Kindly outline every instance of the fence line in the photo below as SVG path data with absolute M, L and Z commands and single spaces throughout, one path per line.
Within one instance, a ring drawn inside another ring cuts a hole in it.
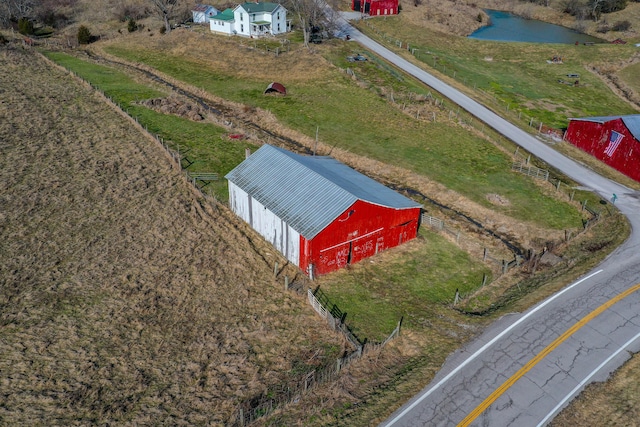
M 561 141 L 564 133 L 560 130 L 546 125 L 542 122 L 522 114 L 522 111 L 513 110 L 510 104 L 501 100 L 494 94 L 477 87 L 476 83 L 469 78 L 459 74 L 454 65 L 446 63 L 443 59 L 438 57 L 428 50 L 423 47 L 409 43 L 390 36 L 376 28 L 370 19 L 365 19 L 360 21 L 374 33 L 379 36 L 381 40 L 396 48 L 406 50 L 417 59 L 445 75 L 454 79 L 482 94 L 505 111 L 517 116 L 518 120 L 525 122 L 531 128 L 535 129 L 538 134 L 544 135 L 556 141 Z
M 541 179 L 547 181 L 549 180 L 549 171 L 544 169 L 538 168 L 538 167 L 522 163 L 522 162 L 517 161 L 512 163 L 511 169 L 514 171 L 533 177 L 537 179 Z
M 297 383 L 272 389 L 255 398 L 247 400 L 240 404 L 231 419 L 229 424 L 234 427 L 243 427 L 249 425 L 258 419 L 269 414 L 278 408 L 288 404 L 298 402 L 303 395 L 317 385 L 331 381 L 337 378 L 341 370 L 347 367 L 352 363 L 365 355 L 375 351 L 379 351 L 389 342 L 400 334 L 402 320 L 401 318 L 396 327 L 384 341 L 379 343 L 367 343 L 366 339 L 361 342 L 357 337 L 345 335 L 350 342 L 357 342 L 356 349 L 345 357 L 338 358 L 335 364 L 330 364 L 318 369 L 313 370 L 303 375 Z M 318 288 L 314 291 L 307 289 L 308 300 L 316 312 L 331 326 L 335 329 L 344 332 L 341 328 L 344 323 L 345 314 L 334 305 L 328 308 L 331 304 L 326 295 Z

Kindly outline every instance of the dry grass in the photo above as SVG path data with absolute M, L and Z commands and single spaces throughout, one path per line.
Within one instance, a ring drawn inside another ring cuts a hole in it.
M 69 77 L 20 49 L 0 46 L 0 118 L 0 240 L 0 325 L 0 418 L 5 425 L 49 425 L 130 424 L 161 425 L 224 424 L 238 401 L 262 392 L 267 385 L 282 382 L 293 366 L 314 366 L 333 359 L 341 348 L 341 340 L 317 322 L 315 314 L 300 298 L 283 292 L 272 279 L 275 254 L 257 253 L 243 228 L 223 207 L 212 207 L 196 196 L 159 147 Z
M 637 426 L 640 421 L 640 413 L 638 409 L 638 402 L 640 398 L 640 383 L 637 379 L 640 374 L 640 358 L 635 354 L 629 361 L 614 374 L 613 379 L 603 383 L 595 383 L 590 385 L 564 410 L 556 417 L 550 425 L 554 427 L 595 426 Z

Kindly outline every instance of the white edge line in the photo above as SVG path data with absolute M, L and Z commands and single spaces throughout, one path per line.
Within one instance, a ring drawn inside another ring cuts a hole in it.
M 432 387 L 415 401 L 387 423 L 383 425 L 388 427 L 392 425 L 405 415 L 426 398 L 439 388 L 467 365 L 477 358 L 482 353 L 509 332 L 545 306 L 566 292 L 578 285 L 603 271 L 601 269 L 583 278 L 559 292 L 555 294 L 533 309 L 511 325 L 498 335 L 488 342 Z
M 574 397 L 581 388 L 608 363 L 620 353 L 626 349 L 631 343 L 640 337 L 640 333 L 639 333 L 629 340 L 591 372 L 588 376 L 579 383 L 570 393 L 566 395 L 564 399 L 550 412 L 547 415 L 536 427 L 541 427 L 548 421 L 556 415 L 556 411 L 557 413 L 567 401 Z

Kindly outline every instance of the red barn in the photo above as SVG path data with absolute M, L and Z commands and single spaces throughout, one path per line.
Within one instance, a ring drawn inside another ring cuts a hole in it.
M 565 140 L 635 180 L 640 182 L 640 114 L 636 115 L 578 118 L 570 119 L 569 125 L 565 135 Z
M 395 15 L 399 13 L 399 0 L 352 0 L 352 10 L 361 12 L 372 16 L 391 15 Z
M 288 259 L 312 277 L 328 273 L 376 254 L 381 251 L 398 245 L 416 237 L 422 206 L 330 157 L 322 156 L 302 156 L 274 146 L 264 145 L 228 174 L 230 208 L 247 222 Z

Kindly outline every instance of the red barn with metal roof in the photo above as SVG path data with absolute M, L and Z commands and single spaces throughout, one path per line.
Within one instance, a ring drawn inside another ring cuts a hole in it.
M 312 277 L 328 273 L 376 254 L 381 251 L 416 238 L 422 206 L 330 157 L 322 156 L 302 156 L 274 146 L 264 145 L 227 175 L 229 186 L 229 200 L 231 209 L 247 222 L 288 259 Z
M 399 0 L 352 0 L 352 10 L 361 12 L 372 16 L 395 15 L 399 13 Z
M 636 115 L 575 118 L 570 119 L 568 128 L 565 134 L 565 140 L 633 179 L 640 182 L 640 114 Z

